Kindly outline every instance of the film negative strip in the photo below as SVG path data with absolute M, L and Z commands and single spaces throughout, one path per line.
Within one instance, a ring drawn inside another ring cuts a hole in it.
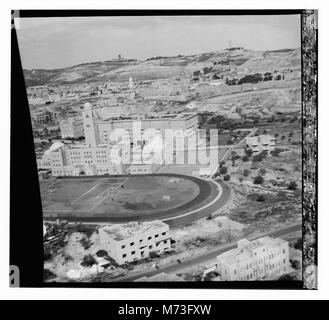
M 303 152 L 303 278 L 304 288 L 309 289 L 317 289 L 317 175 L 318 149 L 317 145 L 318 139 L 317 122 L 318 124 L 317 97 L 317 90 L 318 86 L 317 79 L 317 51 L 318 47 L 317 20 L 317 10 L 305 10 L 302 14 L 302 71 L 302 96 Z

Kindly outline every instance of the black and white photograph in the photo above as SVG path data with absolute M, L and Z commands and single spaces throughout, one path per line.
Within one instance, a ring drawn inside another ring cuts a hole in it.
M 165 288 L 236 288 L 317 289 L 317 46 L 318 10 L 268 10 L 146 11 L 139 13 L 134 11 L 36 10 L 13 10 L 12 15 L 12 30 L 17 47 L 19 72 L 22 76 L 23 89 L 14 93 L 15 82 L 12 77 L 12 95 L 23 100 L 12 100 L 12 125 L 18 129 L 12 136 L 12 161 L 18 158 L 24 169 L 12 164 L 11 229 L 15 231 L 14 221 L 29 221 L 28 214 L 36 223 L 30 231 L 39 240 L 42 286 L 134 287 L 150 288 L 154 285 Z M 23 244 L 13 244 L 11 266 L 24 272 L 15 260 L 16 252 L 28 239 L 22 239 Z M 21 112 L 27 115 L 19 120 L 26 128 L 21 134 L 15 121 Z M 33 201 L 39 209 L 32 213 L 24 212 L 24 206 L 30 206 Z M 18 193 L 32 192 L 27 203 Z M 24 136 L 27 142 L 24 147 L 21 142 Z M 26 154 L 29 144 L 34 149 Z

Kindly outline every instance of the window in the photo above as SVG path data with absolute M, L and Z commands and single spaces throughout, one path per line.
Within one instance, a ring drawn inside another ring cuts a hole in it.
M 152 249 L 153 246 L 151 245 L 150 244 L 149 249 Z
M 151 235 L 149 238 L 148 236 L 148 240 L 151 240 L 152 239 Z
M 123 254 L 122 257 L 125 258 L 126 256 L 126 254 Z
M 133 251 L 132 250 L 131 255 L 133 255 L 137 252 Z
M 140 239 L 139 241 L 140 243 L 143 242 L 143 239 Z
M 125 247 L 125 245 L 122 245 L 121 248 L 124 249 Z
M 156 238 L 160 235 L 155 235 L 155 239 Z
M 164 244 L 168 243 L 167 242 L 167 240 L 164 240 Z
M 285 253 L 285 249 L 283 249 L 283 255 Z
M 166 232 L 163 232 L 162 234 L 163 236 L 166 235 Z
M 133 246 L 134 244 L 134 242 L 132 242 L 131 241 L 130 246 Z

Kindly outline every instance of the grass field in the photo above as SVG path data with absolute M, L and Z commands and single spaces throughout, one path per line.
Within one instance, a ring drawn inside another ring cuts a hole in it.
M 58 179 L 50 181 L 46 180 L 40 181 L 42 203 L 44 216 L 47 217 L 66 216 L 70 217 L 79 216 L 102 216 L 134 218 L 145 214 L 158 213 L 179 207 L 193 200 L 200 194 L 200 186 L 191 179 L 178 178 L 164 175 L 151 176 L 104 177 L 76 178 L 70 178 Z

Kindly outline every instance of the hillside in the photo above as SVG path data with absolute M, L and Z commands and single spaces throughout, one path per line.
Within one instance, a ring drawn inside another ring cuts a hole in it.
M 219 72 L 226 71 L 230 76 L 234 76 L 244 72 L 252 73 L 261 72 L 271 72 L 285 69 L 296 70 L 300 69 L 301 58 L 300 49 L 288 49 L 272 51 L 255 51 L 242 48 L 232 48 L 232 50 L 223 50 L 216 52 L 185 56 L 180 55 L 173 57 L 156 57 L 150 58 L 144 61 L 110 61 L 87 63 L 65 68 L 48 70 L 43 69 L 29 70 L 24 70 L 24 73 L 27 86 L 51 84 L 67 84 L 81 82 L 104 81 L 110 80 L 121 81 L 126 81 L 131 75 L 138 80 L 164 79 L 173 77 L 190 78 L 193 72 L 207 69 L 206 73 L 214 74 Z

